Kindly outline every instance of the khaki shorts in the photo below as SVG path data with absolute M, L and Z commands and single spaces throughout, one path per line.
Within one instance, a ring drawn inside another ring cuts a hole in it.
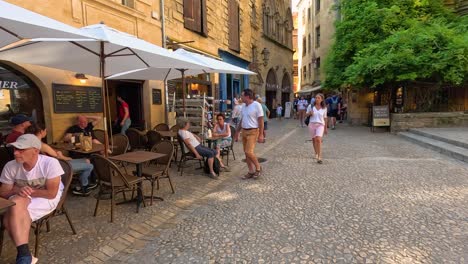
M 256 129 L 251 129 L 245 130 L 247 129 L 242 129 L 242 141 L 245 154 L 246 153 L 254 153 L 255 145 L 256 145 L 259 134 L 259 130 L 258 128 Z

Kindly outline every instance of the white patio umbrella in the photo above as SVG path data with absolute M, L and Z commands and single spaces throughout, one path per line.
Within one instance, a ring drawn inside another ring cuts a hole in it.
M 28 10 L 6 2 L 2 0 L 0 0 L 0 48 L 25 40 L 35 38 L 85 38 L 85 36 L 76 28 L 55 20 Z
M 86 39 L 52 39 L 48 38 L 34 39 L 6 49 L 0 49 L 0 59 L 16 62 L 32 64 L 84 73 L 101 77 L 102 81 L 102 93 L 104 100 L 106 97 L 107 89 L 105 79 L 106 76 L 121 72 L 144 67 L 154 67 L 193 68 L 201 68 L 201 65 L 191 63 L 180 56 L 160 47 L 140 39 L 132 35 L 127 34 L 101 24 L 97 24 L 78 29 L 85 36 L 90 36 L 98 40 Z M 107 101 L 105 99 L 103 112 L 105 118 L 106 117 L 107 105 Z M 108 148 L 108 138 L 106 132 L 104 145 Z M 107 121 L 104 117 L 105 130 L 107 131 Z
M 181 48 L 173 52 L 174 53 L 191 62 L 204 66 L 201 68 L 179 68 L 171 69 L 173 68 L 154 67 L 144 68 L 121 73 L 110 76 L 106 79 L 126 79 L 149 80 L 167 80 L 179 78 L 182 78 L 183 96 L 183 110 L 185 113 L 185 76 L 196 75 L 206 73 L 215 73 L 238 74 L 254 75 L 256 73 L 228 63 L 218 60 L 199 54 L 187 51 Z

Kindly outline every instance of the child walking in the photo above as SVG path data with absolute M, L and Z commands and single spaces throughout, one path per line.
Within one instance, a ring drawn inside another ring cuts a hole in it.
M 276 109 L 276 113 L 277 117 L 281 122 L 282 119 L 282 112 L 283 108 L 282 108 L 281 104 L 278 104 Z

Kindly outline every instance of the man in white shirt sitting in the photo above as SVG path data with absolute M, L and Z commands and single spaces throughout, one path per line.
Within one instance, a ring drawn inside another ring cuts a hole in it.
M 195 156 L 198 159 L 202 160 L 203 157 L 205 157 L 209 160 L 207 161 L 210 173 L 210 178 L 217 179 L 219 175 L 215 174 L 213 167 L 214 159 L 217 155 L 217 151 L 213 149 L 201 145 L 201 139 L 196 135 L 187 130 L 190 128 L 190 123 L 188 119 L 184 118 L 180 118 L 177 120 L 177 124 L 180 128 L 178 134 L 183 140 L 185 144 Z
M 17 253 L 16 264 L 28 264 L 37 262 L 37 258 L 33 258 L 28 246 L 31 223 L 52 212 L 58 204 L 63 190 L 63 185 L 61 182 L 61 176 L 64 172 L 59 162 L 54 158 L 39 154 L 41 147 L 41 141 L 34 135 L 30 134 L 26 134 L 21 136 L 14 142 L 7 145 L 13 147 L 15 159 L 7 163 L 3 169 L 0 178 L 0 196 L 15 202 L 16 205 L 9 208 L 4 217 L 3 222 L 5 227 L 17 248 Z

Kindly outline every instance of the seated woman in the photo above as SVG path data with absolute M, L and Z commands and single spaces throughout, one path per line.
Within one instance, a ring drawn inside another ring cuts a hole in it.
M 180 118 L 177 120 L 177 124 L 180 128 L 178 134 L 183 140 L 185 144 L 195 156 L 196 158 L 201 160 L 203 156 L 208 159 L 208 164 L 210 173 L 210 177 L 217 180 L 218 175 L 214 172 L 213 167 L 214 159 L 216 156 L 216 150 L 206 147 L 200 144 L 201 141 L 200 138 L 187 130 L 190 128 L 190 123 L 188 119 L 184 118 Z
M 215 143 L 215 148 L 217 152 L 217 156 L 216 156 L 220 162 L 221 168 L 225 170 L 225 171 L 229 171 L 229 168 L 223 164 L 222 160 L 220 157 L 220 150 L 223 148 L 231 146 L 232 141 L 231 132 L 230 126 L 229 123 L 225 123 L 225 116 L 221 113 L 216 116 L 217 121 L 214 128 L 213 137 L 218 138 Z
M 81 196 L 85 196 L 89 195 L 91 190 L 96 188 L 98 184 L 89 182 L 89 178 L 93 170 L 93 166 L 88 159 L 73 159 L 64 155 L 61 151 L 57 151 L 45 143 L 42 143 L 40 152 L 49 156 L 54 157 L 58 159 L 64 160 L 69 162 L 71 166 L 74 173 L 80 173 L 80 177 L 79 177 L 81 185 L 74 188 L 72 192 L 77 195 Z M 33 134 L 37 136 L 41 141 L 46 137 L 47 131 L 44 125 L 33 123 L 26 131 L 27 134 Z

